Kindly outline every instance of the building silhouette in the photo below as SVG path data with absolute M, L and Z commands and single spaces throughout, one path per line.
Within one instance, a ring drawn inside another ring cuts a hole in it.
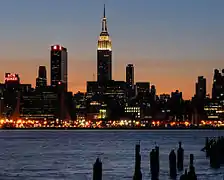
M 51 82 L 51 86 L 54 87 L 63 86 L 63 88 L 66 92 L 68 88 L 67 71 L 67 49 L 59 45 L 54 45 L 52 46 L 51 47 Z
M 38 75 L 38 77 L 36 79 L 36 88 L 45 87 L 47 86 L 47 82 L 46 67 L 44 66 L 39 66 Z
M 23 93 L 31 90 L 31 84 L 21 84 L 19 74 L 7 73 L 5 73 L 5 84 L 1 85 L 1 89 L 2 95 L 1 103 L 4 104 L 4 108 L 2 113 L 4 117 L 11 118 L 18 118 L 19 116 L 20 98 L 21 94 Z
M 133 88 L 134 84 L 134 68 L 133 64 L 128 64 L 126 67 L 126 82 L 129 86 Z
M 205 99 L 206 97 L 206 80 L 203 76 L 199 76 L 198 78 L 198 82 L 196 84 L 196 98 L 199 99 Z
M 99 37 L 98 41 L 97 54 L 97 80 L 100 84 L 104 84 L 106 82 L 110 80 L 112 80 L 112 46 L 111 39 L 110 39 L 107 27 L 107 19 L 105 13 L 105 4 L 104 6 L 104 13 L 102 21 L 102 30 Z
M 149 93 L 150 89 L 150 83 L 148 82 L 136 82 L 137 95 L 138 94 L 144 94 Z
M 134 68 L 133 64 L 128 64 L 126 67 L 126 76 L 127 92 L 127 96 L 129 99 L 135 96 L 135 92 L 134 77 Z
M 215 100 L 220 100 L 222 99 L 223 101 L 224 97 L 224 77 L 223 73 L 224 75 L 224 71 L 223 69 L 221 74 L 218 69 L 215 69 L 214 72 L 213 82 L 212 93 L 212 99 Z
M 51 86 L 47 86 L 43 88 L 36 88 L 35 90 L 31 91 L 23 92 L 21 96 L 20 117 L 23 119 L 28 119 L 26 118 L 37 120 L 45 120 L 43 119 L 50 120 L 54 120 L 59 117 L 60 117 L 60 102 L 57 89 Z
M 155 85 L 152 85 L 151 88 L 151 95 L 153 100 L 157 99 L 156 98 L 156 89 Z

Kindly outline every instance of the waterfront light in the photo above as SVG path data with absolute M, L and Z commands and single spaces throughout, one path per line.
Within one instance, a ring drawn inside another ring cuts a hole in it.
M 50 128 L 48 127 L 55 128 L 107 128 L 118 128 L 123 127 L 125 128 L 134 126 L 135 127 L 146 127 L 151 124 L 154 127 L 167 127 L 167 125 L 178 127 L 180 126 L 183 127 L 188 127 L 193 124 L 188 121 L 182 121 L 184 122 L 178 121 L 179 122 L 173 121 L 151 121 L 153 122 L 146 121 L 132 120 L 134 121 L 128 120 L 117 120 L 111 121 L 113 120 L 106 121 L 103 123 L 105 121 L 99 120 L 98 121 L 92 120 L 88 120 L 88 121 L 83 119 L 74 121 L 62 120 L 57 119 L 48 121 L 46 120 L 43 121 L 39 120 L 30 120 L 32 119 L 26 120 L 20 119 L 16 120 L 10 119 L 1 119 L 0 122 L 0 128 L 4 127 L 4 125 L 17 128 Z M 202 120 L 199 125 L 199 126 L 204 127 L 202 126 L 219 127 L 224 126 L 224 121 L 219 120 L 215 121 L 208 121 Z

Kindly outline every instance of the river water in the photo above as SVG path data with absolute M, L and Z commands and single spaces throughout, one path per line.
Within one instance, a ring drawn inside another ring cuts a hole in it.
M 224 130 L 153 130 L 149 131 L 141 130 L 136 131 L 132 130 L 118 131 L 95 130 L 77 131 L 18 131 L 16 130 L 6 131 L 1 130 L 0 133 L 0 180 L 88 180 L 92 179 L 92 166 L 96 158 L 100 157 L 103 163 L 103 180 L 131 180 L 134 172 L 135 144 L 141 141 L 142 168 L 143 180 L 150 180 L 149 161 L 149 151 L 154 147 L 155 141 L 160 147 L 160 179 L 163 180 L 169 179 L 168 171 L 168 155 L 171 149 L 177 149 L 178 145 L 178 141 L 182 141 L 185 152 L 185 159 L 184 163 L 186 168 L 188 167 L 190 153 L 194 153 L 196 171 L 199 180 L 224 180 L 224 167 L 218 170 L 214 170 L 209 167 L 209 160 L 205 159 L 205 153 L 200 151 L 204 144 L 206 136 L 210 137 L 220 135 L 224 136 Z

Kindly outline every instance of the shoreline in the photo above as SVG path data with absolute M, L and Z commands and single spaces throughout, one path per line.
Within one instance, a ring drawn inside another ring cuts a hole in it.
M 181 130 L 185 131 L 192 130 L 224 130 L 224 127 L 201 127 L 183 128 L 178 127 L 176 128 L 1 128 L 0 131 L 8 131 L 6 130 L 15 131 L 106 131 L 126 131 L 130 130 L 139 131 L 159 131 L 163 130 L 168 131 L 175 131 Z

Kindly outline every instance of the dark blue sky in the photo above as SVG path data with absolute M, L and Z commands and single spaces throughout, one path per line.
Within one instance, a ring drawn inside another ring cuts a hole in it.
M 124 69 L 126 63 L 130 62 L 136 64 L 136 80 L 144 80 L 150 81 L 158 86 L 160 92 L 172 91 L 171 87 L 179 87 L 177 82 L 173 80 L 169 88 L 164 86 L 156 76 L 160 74 L 161 78 L 169 75 L 170 80 L 176 76 L 183 76 L 193 84 L 198 75 L 212 75 L 213 68 L 223 67 L 224 55 L 224 0 L 104 0 L 41 0 L 37 1 L 29 0 L 9 0 L 1 2 L 0 11 L 0 60 L 9 71 L 19 71 L 24 81 L 33 83 L 36 75 L 36 67 L 40 64 L 49 65 L 49 46 L 58 42 L 68 48 L 69 54 L 69 62 L 70 88 L 74 90 L 80 88 L 85 89 L 85 80 L 92 80 L 92 75 L 96 69 L 96 44 L 101 28 L 101 18 L 103 14 L 103 4 L 106 3 L 106 13 L 108 20 L 108 26 L 113 45 L 113 52 L 114 78 L 119 79 L 124 79 Z M 11 67 L 11 64 L 22 64 L 25 62 L 32 72 L 24 68 L 16 69 Z M 80 72 L 80 68 L 83 64 L 88 65 L 88 70 Z M 195 74 L 190 73 L 186 69 L 186 64 Z M 73 77 L 79 76 L 79 73 L 83 73 L 81 80 Z M 179 85 L 183 91 L 187 91 L 184 86 Z M 30 78 L 26 77 L 28 73 L 33 73 Z M 0 71 L 3 75 L 5 68 L 1 68 Z M 203 67 L 199 67 L 201 62 L 203 62 Z

